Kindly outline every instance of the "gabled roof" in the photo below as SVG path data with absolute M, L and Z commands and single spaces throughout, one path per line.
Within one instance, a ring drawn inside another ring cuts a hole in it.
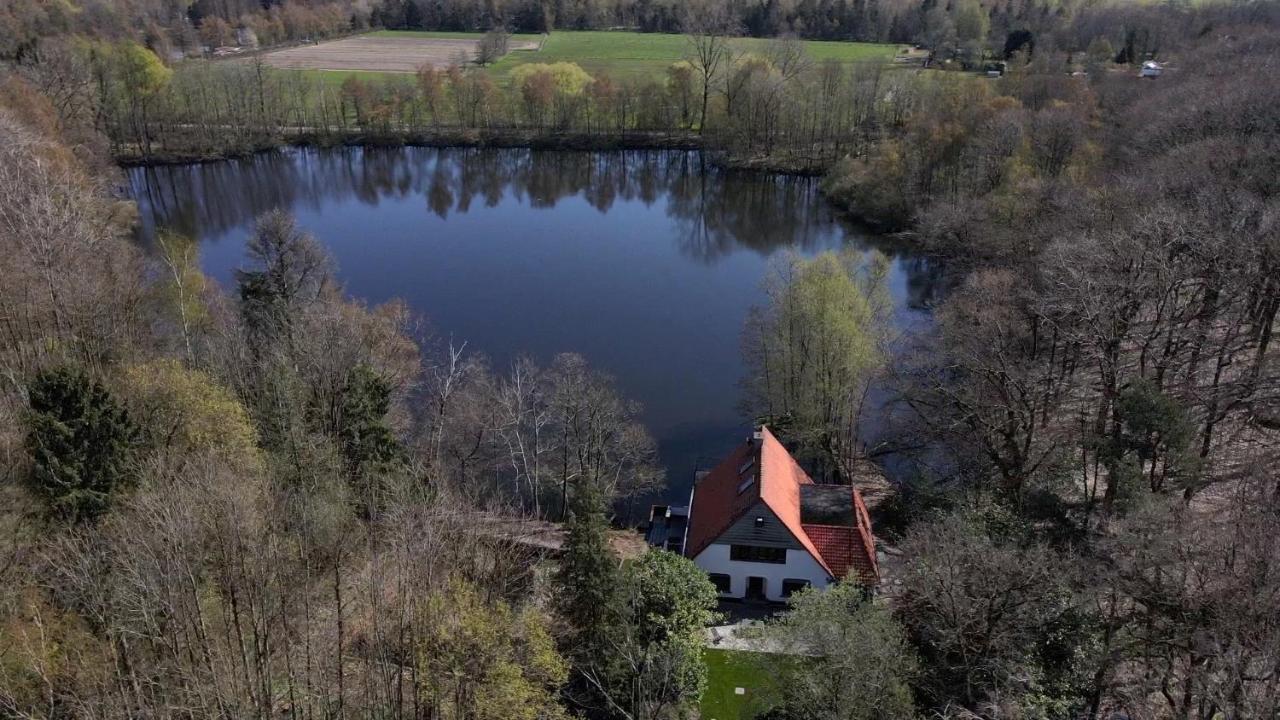
M 802 521 L 802 487 L 809 491 L 814 484 L 812 480 L 766 427 L 761 427 L 756 436 L 739 446 L 695 485 L 692 499 L 686 554 L 690 558 L 696 557 L 727 530 L 758 501 L 768 506 L 795 540 L 833 577 L 843 578 L 851 567 L 857 567 L 865 580 L 868 568 L 874 582 L 875 562 L 869 520 L 856 488 L 843 488 L 834 492 L 850 492 L 848 521 L 831 525 L 807 524 Z M 826 491 L 812 493 L 815 497 L 832 495 Z
M 755 478 L 754 471 L 759 466 L 758 449 L 750 441 L 740 445 L 715 467 L 695 483 L 691 500 L 688 531 L 685 547 L 686 557 L 694 558 L 723 533 L 759 499 L 759 483 L 755 482 L 740 491 L 737 487 L 747 479 L 741 471 L 749 461 L 753 465 L 746 470 Z

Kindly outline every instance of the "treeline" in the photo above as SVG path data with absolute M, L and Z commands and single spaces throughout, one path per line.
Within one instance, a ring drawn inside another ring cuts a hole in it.
M 478 3 L 467 0 L 428 3 L 421 0 L 384 0 L 371 18 L 388 29 L 478 31 L 499 27 L 521 32 L 551 32 L 555 30 L 602 30 L 623 28 L 645 32 L 680 33 L 688 29 L 689 18 L 722 3 L 710 2 L 692 4 L 667 0 L 508 0 L 494 3 Z M 792 33 L 811 39 L 850 40 L 878 43 L 911 36 L 913 3 L 900 0 L 828 0 L 799 2 L 770 0 L 728 4 L 726 15 L 742 32 L 758 38 Z
M 276 70 L 257 62 L 186 63 L 170 69 L 139 44 L 44 43 L 38 61 L 19 66 L 22 76 L 49 93 L 66 87 L 63 113 L 88 120 L 109 139 L 115 156 L 145 161 L 175 156 L 212 156 L 275 147 L 284 142 L 357 140 L 399 142 L 440 138 L 461 143 L 479 137 L 532 140 L 574 136 L 599 144 L 716 145 L 743 157 L 772 156 L 815 168 L 862 147 L 873 134 L 903 118 L 925 88 L 948 80 L 888 70 L 878 64 L 813 63 L 798 40 L 777 40 L 762 54 L 735 53 L 726 36 L 711 33 L 691 36 L 690 60 L 675 63 L 660 77 L 615 79 L 603 73 L 592 76 L 574 64 L 526 65 L 502 86 L 481 68 L 457 66 L 441 69 L 425 66 L 417 74 L 369 80 L 353 75 L 339 85 L 294 72 Z
M 1120 503 L 1126 482 L 1143 482 L 1152 492 L 1173 487 L 1190 499 L 1215 482 L 1215 470 L 1231 477 L 1254 432 L 1266 432 L 1276 380 L 1271 341 L 1277 311 L 1276 250 L 1266 213 L 1275 190 L 1264 178 L 1275 169 L 1274 127 L 1254 120 L 1275 115 L 1275 93 L 1226 70 L 1273 54 L 1276 40 L 1269 26 L 1236 27 L 1182 55 L 1185 70 L 1156 84 L 1104 76 L 1078 88 L 1078 99 L 1058 97 L 1030 118 L 998 109 L 956 133 L 951 162 L 937 164 L 931 181 L 912 164 L 891 182 L 877 182 L 877 192 L 905 192 L 895 200 L 910 210 L 918 239 L 939 252 L 972 258 L 976 267 L 941 315 L 944 334 L 955 322 L 953 372 L 933 380 L 943 402 L 959 409 L 1008 489 L 1021 497 L 1028 481 L 1054 469 L 1062 445 L 1078 446 L 1081 500 L 1090 508 Z M 966 327 L 987 312 L 1007 313 L 988 338 Z M 955 393 L 955 368 L 983 380 L 971 396 Z M 877 156 L 854 170 L 857 178 L 882 177 L 884 157 Z M 980 408 L 994 399 L 988 392 L 1019 402 L 987 417 Z M 853 203 L 865 196 L 857 179 L 849 187 Z M 1116 122 L 1106 136 L 1099 132 L 1109 118 Z M 1012 80 L 1016 93 L 1031 89 Z M 992 358 L 991 347 L 1010 349 Z

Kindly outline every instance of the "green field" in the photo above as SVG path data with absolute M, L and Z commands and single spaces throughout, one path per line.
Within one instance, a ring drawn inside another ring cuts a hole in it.
M 295 73 L 311 79 L 318 79 L 331 86 L 338 87 L 350 76 L 355 76 L 365 81 L 376 82 L 389 78 L 398 77 L 412 79 L 412 76 L 401 73 L 391 73 L 375 71 L 331 70 L 298 69 L 283 69 L 276 71 L 282 73 Z
M 599 31 L 552 32 L 539 52 L 519 51 L 509 54 L 490 69 L 496 76 L 502 77 L 521 64 L 534 63 L 575 62 L 593 75 L 604 71 L 619 80 L 628 77 L 660 77 L 671 64 L 685 58 L 690 50 L 688 37 L 682 35 L 668 34 Z M 875 44 L 822 41 L 805 41 L 806 50 L 814 61 L 833 60 L 847 62 L 880 60 L 886 62 L 892 59 L 896 46 Z M 732 43 L 739 51 L 764 53 L 769 39 L 741 38 Z
M 683 59 L 689 54 L 689 41 L 684 35 L 611 31 L 558 31 L 547 36 L 540 50 L 515 50 L 486 70 L 499 82 L 504 82 L 513 69 L 523 64 L 565 62 L 576 63 L 592 74 L 606 73 L 618 80 L 629 78 L 661 78 L 671 64 Z M 826 41 L 805 41 L 804 45 L 813 61 L 834 60 L 840 62 L 891 61 L 897 45 Z M 372 32 L 374 36 L 456 39 L 479 38 L 476 33 L 395 31 Z M 336 84 L 352 74 L 371 80 L 389 74 L 379 72 L 298 70 Z M 747 52 L 764 52 L 769 39 L 740 38 L 733 41 L 735 48 Z M 537 41 L 542 36 L 521 34 L 512 36 L 515 41 Z
M 701 720 L 747 720 L 767 708 L 763 705 L 770 694 L 770 679 L 759 663 L 760 654 L 755 653 L 709 648 L 703 651 L 708 670 L 708 682 L 700 703 Z M 746 694 L 736 695 L 735 688 L 744 688 Z

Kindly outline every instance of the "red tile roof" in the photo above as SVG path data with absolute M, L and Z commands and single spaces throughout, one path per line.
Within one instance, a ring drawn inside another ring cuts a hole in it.
M 692 559 L 710 545 L 760 499 L 769 507 L 802 547 L 833 577 L 844 578 L 851 568 L 856 568 L 863 582 L 874 582 L 876 575 L 874 543 L 865 506 L 856 488 L 850 488 L 853 493 L 857 527 L 847 527 L 801 524 L 800 486 L 814 483 L 766 427 L 761 427 L 758 441 L 752 439 L 741 445 L 696 484 L 691 503 L 686 555 Z M 738 487 L 754 472 L 754 483 L 739 493 Z M 755 463 L 748 472 L 740 472 L 749 459 Z
M 819 550 L 805 532 L 801 522 L 800 485 L 813 483 L 812 479 L 803 471 L 781 444 L 766 427 L 761 427 L 760 470 L 760 490 L 762 498 L 796 539 L 831 576 L 839 577 L 827 563 Z
M 758 468 L 759 462 L 757 449 L 750 441 L 739 446 L 727 457 L 696 483 L 691 501 L 685 553 L 687 557 L 694 558 L 724 532 L 758 500 L 760 495 L 759 482 L 739 493 L 737 489 L 741 481 L 739 471 L 746 459 L 753 458 Z
M 859 579 L 868 584 L 875 584 L 877 577 L 877 570 L 875 562 L 874 545 L 865 545 L 860 537 L 865 531 L 861 528 L 805 524 L 804 529 L 832 570 L 834 577 L 844 578 L 851 572 L 857 572 Z

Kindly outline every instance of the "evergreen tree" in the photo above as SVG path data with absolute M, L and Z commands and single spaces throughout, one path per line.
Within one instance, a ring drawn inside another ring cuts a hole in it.
M 620 617 L 618 600 L 620 575 L 618 559 L 608 544 L 608 526 L 603 498 L 589 483 L 573 495 L 572 512 L 567 523 L 568 537 L 556 578 L 558 588 L 557 605 L 558 614 L 568 629 L 562 636 L 562 653 L 571 662 L 572 672 L 566 691 L 583 708 L 603 710 L 612 706 L 607 690 L 611 683 L 611 660 L 617 640 L 615 635 Z
M 411 0 L 404 5 L 404 27 L 407 29 L 423 29 L 426 25 L 424 15 L 420 6 L 415 0 Z
M 131 480 L 133 451 L 138 432 L 127 412 L 102 385 L 76 370 L 64 368 L 40 373 L 30 388 L 27 445 L 34 462 L 26 483 L 28 489 L 42 501 L 52 516 L 74 521 L 92 519 L 108 509 L 113 494 Z
M 576 662 L 589 662 L 607 646 L 611 628 L 617 617 L 617 597 L 619 578 L 619 562 L 608 541 L 608 522 L 605 515 L 605 504 L 598 491 L 589 484 L 584 484 L 573 496 L 571 515 L 567 523 L 568 537 L 557 577 L 559 589 L 559 615 L 571 626 L 569 654 Z
M 365 513 L 375 513 L 384 500 L 384 482 L 405 468 L 406 451 L 386 421 L 391 401 L 391 386 L 369 366 L 361 364 L 353 368 L 348 374 L 337 401 L 336 413 L 330 420 L 329 430 L 342 456 L 348 481 L 364 504 Z
M 351 370 L 340 398 L 340 413 L 335 419 L 335 433 L 352 475 L 359 475 L 367 466 L 399 462 L 404 456 L 403 448 L 385 419 L 390 407 L 391 386 L 367 365 L 359 365 Z

